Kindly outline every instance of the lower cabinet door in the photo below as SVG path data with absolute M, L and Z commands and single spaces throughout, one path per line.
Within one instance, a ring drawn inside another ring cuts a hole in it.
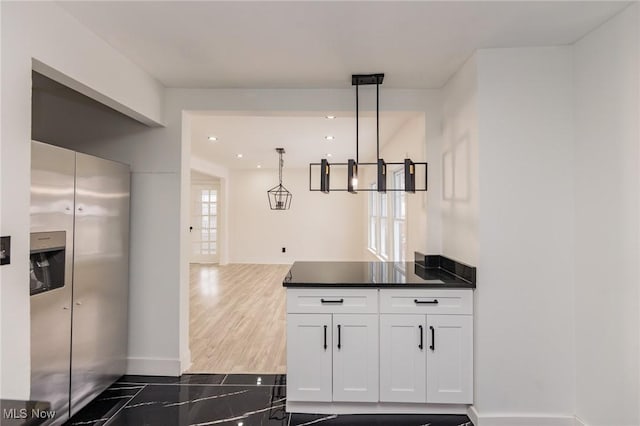
M 332 398 L 332 314 L 287 314 L 287 399 L 293 401 L 309 401 L 330 402 Z
M 333 401 L 356 402 L 377 402 L 379 393 L 379 364 L 378 360 L 379 354 L 378 314 L 333 314 Z
M 427 353 L 427 403 L 447 403 L 468 404 L 473 403 L 473 375 L 472 371 L 473 361 L 473 338 L 472 334 L 473 324 L 473 317 L 469 315 L 427 315 L 427 332 L 426 342 L 428 342 Z
M 426 402 L 426 359 L 427 351 L 426 316 L 413 314 L 406 315 L 394 314 L 381 314 L 380 319 L 380 401 L 387 402 L 405 402 L 422 403 Z

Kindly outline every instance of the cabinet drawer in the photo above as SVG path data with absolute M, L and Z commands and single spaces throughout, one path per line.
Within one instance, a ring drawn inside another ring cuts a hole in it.
M 426 314 L 472 314 L 473 308 L 472 290 L 442 290 L 420 289 L 380 289 L 380 313 L 386 313 L 407 314 L 411 313 Z
M 316 289 L 287 289 L 287 313 L 378 313 L 378 293 L 377 289 L 331 289 L 320 288 Z

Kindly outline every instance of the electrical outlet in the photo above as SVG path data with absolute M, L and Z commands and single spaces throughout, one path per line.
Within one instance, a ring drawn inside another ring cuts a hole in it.
M 286 247 L 282 247 L 282 253 L 286 253 Z

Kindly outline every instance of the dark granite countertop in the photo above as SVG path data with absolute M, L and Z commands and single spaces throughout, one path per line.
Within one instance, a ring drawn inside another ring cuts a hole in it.
M 463 277 L 454 273 L 455 269 L 447 269 L 439 264 L 432 266 L 425 266 L 424 263 L 416 262 L 295 262 L 283 282 L 283 286 L 289 288 L 339 287 L 360 288 L 427 288 L 450 289 L 475 289 L 475 267 L 473 277 L 468 276 Z

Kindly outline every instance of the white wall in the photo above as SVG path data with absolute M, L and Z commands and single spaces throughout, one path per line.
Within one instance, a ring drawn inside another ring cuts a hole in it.
M 283 184 L 293 195 L 290 210 L 278 211 L 270 210 L 266 191 L 278 183 L 278 169 L 231 170 L 230 175 L 229 207 L 230 215 L 230 263 L 292 263 L 297 260 L 322 261 L 329 260 L 340 261 L 361 260 L 363 252 L 362 217 L 363 194 L 356 195 L 343 192 L 333 192 L 329 194 L 309 191 L 309 169 L 289 169 L 285 167 L 283 171 Z M 286 253 L 281 252 L 281 247 L 286 247 Z
M 573 178 L 572 52 L 570 47 L 491 49 L 478 51 L 476 58 L 478 74 L 477 100 L 479 164 L 478 225 L 478 289 L 475 294 L 475 408 L 480 418 L 480 425 L 503 424 L 515 425 L 522 424 L 550 425 L 565 424 L 573 413 L 575 401 L 573 322 Z
M 156 124 L 162 121 L 162 87 L 157 82 L 79 23 L 54 3 L 1 2 L 1 50 L 2 54 L 1 87 L 1 193 L 0 234 L 12 236 L 12 264 L 0 267 L 1 340 L 0 359 L 0 397 L 5 398 L 29 398 L 30 367 L 29 291 L 23 284 L 28 272 L 30 149 L 31 132 L 30 113 L 32 59 L 38 70 L 108 104 L 114 108 L 149 124 Z
M 443 89 L 443 124 L 442 128 L 443 138 L 442 156 L 439 162 L 442 169 L 440 177 L 442 196 L 441 208 L 442 222 L 442 254 L 450 258 L 472 265 L 478 265 L 478 133 L 477 110 L 477 69 L 474 55 L 452 76 Z
M 635 4 L 578 42 L 574 48 L 575 112 L 576 143 L 575 156 L 575 211 L 574 218 L 576 237 L 575 263 L 576 357 L 576 413 L 588 426 L 628 426 L 640 424 L 640 394 L 639 387 L 640 365 L 639 337 L 640 333 L 640 274 L 638 270 L 640 256 L 639 235 L 640 132 L 639 127 L 640 56 L 639 7 Z

